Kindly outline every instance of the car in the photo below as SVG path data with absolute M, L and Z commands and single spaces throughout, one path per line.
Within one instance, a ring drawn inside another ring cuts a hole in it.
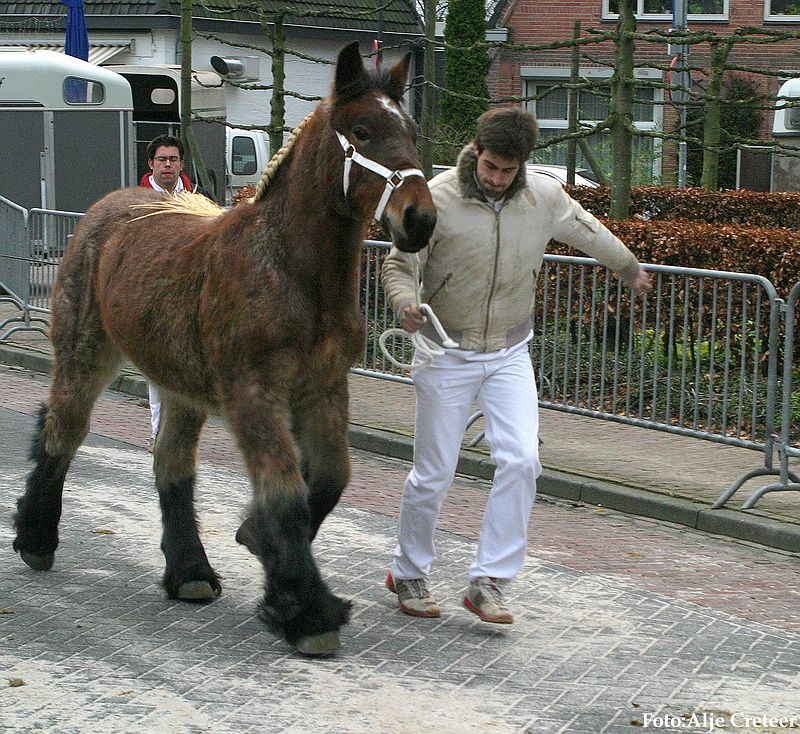
M 557 180 L 564 186 L 567 182 L 567 170 L 566 166 L 538 164 L 528 164 L 527 168 L 529 172 L 534 172 L 549 176 Z M 575 185 L 586 186 L 594 189 L 600 185 L 595 178 L 593 173 L 587 169 L 576 169 L 575 174 Z
M 527 165 L 528 171 L 537 173 L 548 176 L 557 180 L 564 186 L 567 182 L 567 170 L 565 166 L 553 165 L 531 163 Z M 586 169 L 577 169 L 575 173 L 575 185 L 579 185 L 594 188 L 598 187 L 600 184 L 595 180 L 592 172 Z M 452 168 L 452 166 L 433 165 L 433 175 L 437 175 L 448 169 Z

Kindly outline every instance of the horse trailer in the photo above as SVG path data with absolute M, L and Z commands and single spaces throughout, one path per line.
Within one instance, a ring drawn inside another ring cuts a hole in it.
M 135 173 L 131 142 L 133 131 L 133 103 L 130 86 L 122 77 L 106 69 L 60 53 L 46 50 L 27 51 L 14 49 L 0 52 L 0 168 L 0 195 L 27 209 L 38 207 L 83 213 L 96 200 L 113 189 L 135 184 Z
M 174 66 L 97 66 L 54 51 L 0 50 L 0 149 L 7 151 L 0 161 L 0 195 L 27 209 L 38 208 L 84 213 L 91 204 L 113 189 L 137 185 L 148 170 L 147 146 L 151 139 L 165 133 L 180 136 L 180 71 Z M 212 183 L 212 194 L 219 203 L 228 205 L 240 187 L 257 183 L 269 159 L 269 142 L 263 131 L 235 129 L 223 124 L 226 116 L 225 100 L 219 76 L 212 72 L 194 72 L 192 87 L 192 128 Z M 186 170 L 192 181 L 200 182 L 196 170 Z

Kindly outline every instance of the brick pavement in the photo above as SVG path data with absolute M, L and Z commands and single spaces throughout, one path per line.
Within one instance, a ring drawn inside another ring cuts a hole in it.
M 741 505 L 757 487 L 774 482 L 776 477 L 758 477 L 746 483 L 721 511 L 711 510 L 712 502 L 738 478 L 765 465 L 762 453 L 696 439 L 550 410 L 541 411 L 544 474 L 540 481 L 540 494 L 606 507 L 751 541 L 794 552 L 800 552 L 800 492 L 769 493 L 751 510 L 741 510 Z M 409 385 L 357 375 L 351 375 L 351 441 L 354 446 L 403 458 L 410 458 L 413 429 L 413 390 Z M 37 361 L 40 369 L 46 369 L 51 348 L 45 336 L 35 333 L 16 333 L 13 346 L 0 345 L 0 362 L 25 364 Z M 484 443 L 464 453 L 463 473 L 486 477 L 492 470 Z M 130 369 L 120 386 L 146 395 L 139 374 Z M 482 426 L 480 420 L 465 438 L 465 444 Z
M 800 716 L 800 621 L 796 616 L 797 557 L 613 512 L 546 500 L 535 505 L 531 554 L 510 599 L 519 621 L 509 630 L 483 624 L 460 608 L 457 601 L 473 548 L 474 525 L 487 489 L 482 481 L 458 477 L 443 523 L 436 540 L 441 554 L 433 584 L 445 610 L 439 621 L 403 617 L 381 584 L 392 546 L 397 489 L 408 467 L 404 462 L 354 450 L 354 478 L 342 504 L 325 524 L 315 547 L 322 570 L 335 590 L 355 600 L 354 620 L 344 631 L 342 653 L 330 661 L 311 661 L 297 657 L 266 631 L 253 612 L 261 581 L 255 560 L 231 540 L 248 493 L 224 427 L 213 418 L 203 435 L 198 509 L 209 556 L 224 576 L 224 595 L 212 605 L 194 606 L 166 601 L 157 585 L 163 564 L 158 547 L 159 523 L 148 456 L 141 447 L 147 435 L 147 410 L 138 400 L 107 392 L 98 404 L 91 435 L 76 458 L 67 486 L 62 542 L 54 572 L 33 573 L 11 552 L 6 508 L 0 532 L 0 728 L 7 733 L 139 732 L 239 734 L 417 734 L 428 730 L 449 734 L 668 731 L 702 731 L 708 728 L 641 726 L 648 716 L 714 715 L 730 723 L 732 714 Z M 3 427 L 5 467 L 0 473 L 0 505 L 9 509 L 25 475 L 24 453 L 36 400 L 45 392 L 47 380 L 38 375 L 0 368 L 0 423 Z M 757 574 L 760 588 L 773 588 L 768 623 L 751 621 L 741 594 Z M 790 732 L 786 727 L 737 727 L 744 734 Z
M 603 574 L 611 579 L 618 576 L 644 590 L 664 592 L 696 604 L 800 633 L 800 554 L 775 552 L 720 536 L 709 536 L 677 524 L 660 522 L 578 502 L 568 502 L 540 494 L 534 506 L 529 533 L 535 554 L 580 570 Z M 352 450 L 353 478 L 342 499 L 347 505 L 396 518 L 402 486 L 409 464 L 393 458 Z M 149 412 L 144 399 L 106 390 L 92 416 L 92 433 L 143 448 L 149 435 Z M 477 539 L 488 482 L 459 474 L 442 510 L 439 528 L 470 540 Z M 50 380 L 44 375 L 19 368 L 0 366 L 0 406 L 31 416 L 45 397 Z M 222 419 L 212 416 L 202 433 L 199 454 L 201 462 L 245 474 L 242 460 Z

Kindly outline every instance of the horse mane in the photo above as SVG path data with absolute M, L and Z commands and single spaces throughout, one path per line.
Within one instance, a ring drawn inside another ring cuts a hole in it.
M 174 195 L 157 201 L 139 204 L 131 204 L 130 209 L 149 209 L 149 212 L 129 221 L 134 221 L 161 214 L 182 214 L 195 216 L 215 218 L 221 215 L 225 209 L 201 194 L 184 190 Z
M 313 112 L 304 118 L 301 122 L 292 132 L 286 142 L 275 154 L 266 165 L 256 189 L 255 193 L 247 202 L 252 204 L 257 202 L 263 198 L 267 187 L 273 179 L 282 163 L 287 159 L 295 144 L 300 135 L 313 114 Z

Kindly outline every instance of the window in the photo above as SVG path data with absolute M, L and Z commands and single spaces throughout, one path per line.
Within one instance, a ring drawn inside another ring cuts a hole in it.
M 687 0 L 687 20 L 711 20 L 727 19 L 729 0 Z M 637 6 L 635 12 L 637 18 L 649 20 L 666 20 L 671 21 L 673 16 L 673 5 L 672 0 L 637 0 Z M 617 18 L 619 13 L 619 0 L 603 0 L 603 18 Z M 766 2 L 775 2 L 775 0 L 766 0 Z M 784 0 L 785 3 L 793 0 Z
M 535 113 L 539 122 L 541 142 L 565 135 L 568 129 L 569 92 L 561 85 L 568 81 L 569 70 L 551 67 L 521 67 L 526 96 L 537 98 L 527 102 L 526 107 Z M 597 83 L 590 89 L 580 91 L 578 99 L 578 120 L 584 127 L 593 126 L 607 118 L 610 110 L 611 85 L 603 82 L 613 74 L 610 69 L 583 69 L 584 77 Z M 643 84 L 648 79 L 661 81 L 662 73 L 652 69 L 639 69 L 636 75 L 642 79 L 642 85 L 635 88 L 634 125 L 642 131 L 656 130 L 661 124 L 663 91 Z M 636 184 L 654 184 L 660 173 L 660 143 L 652 137 L 634 137 Z M 609 134 L 605 132 L 589 136 L 586 140 L 606 172 L 610 174 L 611 163 Z M 533 162 L 560 165 L 566 164 L 567 142 L 560 142 L 533 152 Z M 579 147 L 578 149 L 578 167 L 590 167 Z
M 232 144 L 232 169 L 231 171 L 233 175 L 252 175 L 256 173 L 257 169 L 257 163 L 255 146 L 255 142 L 250 137 L 234 136 Z
M 104 101 L 105 95 L 103 84 L 97 81 L 68 76 L 64 79 L 62 87 L 64 100 L 67 104 L 76 105 L 100 105 Z
M 800 0 L 766 0 L 765 5 L 765 19 L 795 22 L 800 21 Z

